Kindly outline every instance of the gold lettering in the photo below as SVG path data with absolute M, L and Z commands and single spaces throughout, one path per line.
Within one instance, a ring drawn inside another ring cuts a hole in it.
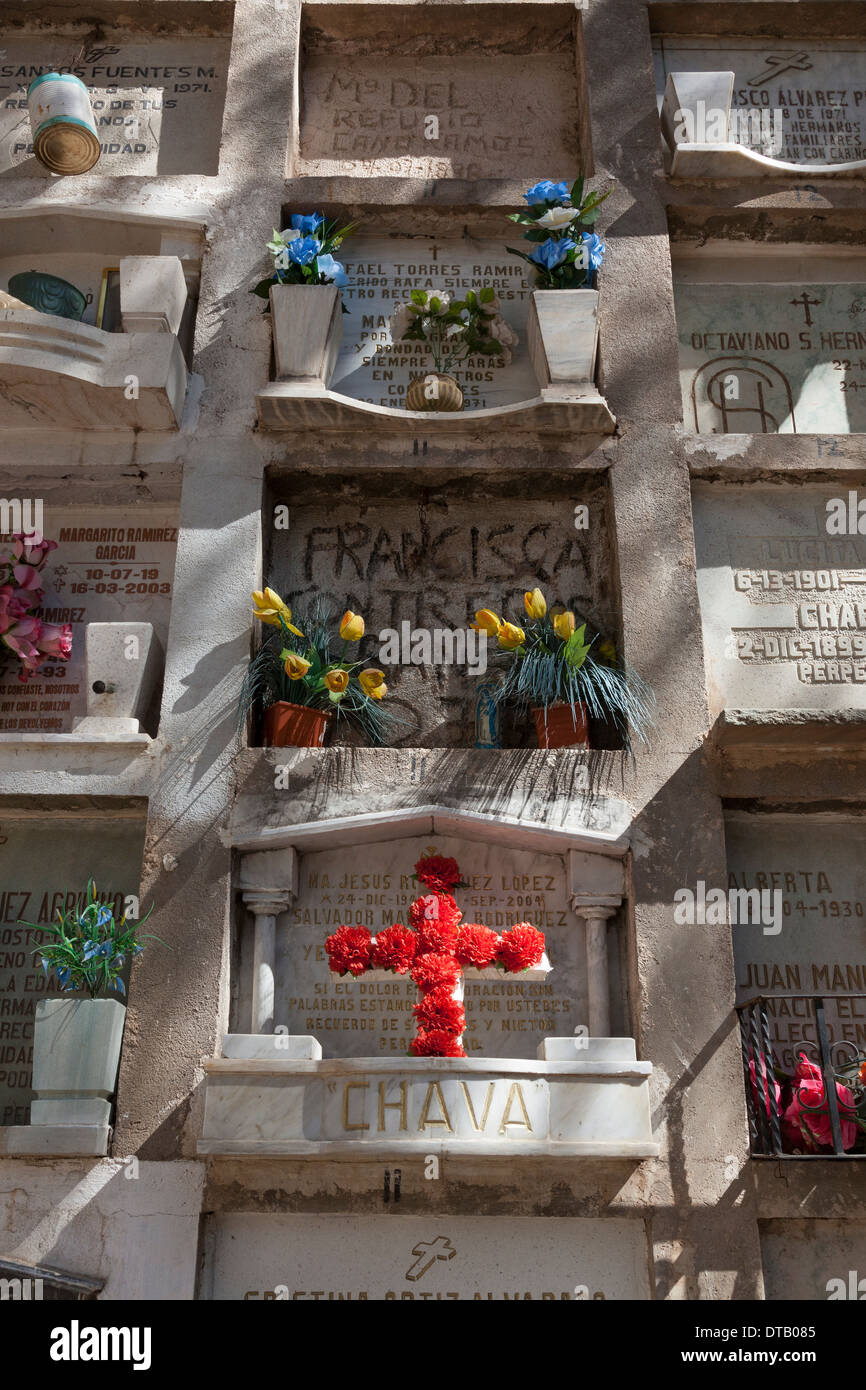
M 349 1123 L 349 1114 L 350 1092 L 352 1088 L 363 1089 L 368 1089 L 369 1083 L 363 1082 L 347 1082 L 344 1087 L 342 1105 L 342 1118 L 343 1128 L 345 1132 L 369 1130 L 369 1125 L 365 1123 Z
M 397 1109 L 400 1114 L 399 1131 L 407 1131 L 407 1089 L 408 1083 L 405 1079 L 399 1082 L 400 1094 L 400 1101 L 385 1102 L 385 1094 L 386 1082 L 380 1080 L 378 1090 L 378 1127 L 380 1132 L 386 1131 L 385 1119 L 385 1110 L 390 1109 Z
M 498 1131 L 500 1135 L 505 1134 L 507 1125 L 514 1125 L 524 1127 L 531 1133 L 532 1129 L 522 1093 L 520 1083 L 513 1082 L 510 1087 L 504 1110 L 501 1124 Z M 511 1120 L 509 1117 L 512 1101 L 516 1098 L 524 1119 Z
M 480 1125 L 478 1124 L 467 1083 L 461 1080 L 460 1084 L 463 1091 L 473 1127 L 476 1132 L 482 1132 L 486 1125 L 492 1101 L 495 1085 L 494 1081 L 489 1083 Z
M 426 1127 L 436 1125 L 444 1125 L 449 1133 L 453 1132 L 439 1082 L 437 1081 L 428 1084 L 419 1122 L 418 1129 L 420 1133 Z M 444 1118 L 429 1118 L 429 1109 L 434 1093 L 440 1106 Z

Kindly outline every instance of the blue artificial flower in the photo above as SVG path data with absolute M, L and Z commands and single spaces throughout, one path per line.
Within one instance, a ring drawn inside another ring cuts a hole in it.
M 531 205 L 543 202 L 548 203 L 565 203 L 570 201 L 570 188 L 566 181 L 554 182 L 550 180 L 542 180 L 528 190 L 524 196 L 527 203 Z
M 112 949 L 112 943 L 109 939 L 101 944 L 95 941 L 88 941 L 84 943 L 83 961 L 87 962 L 92 959 L 98 957 L 104 958 L 109 954 Z
M 606 245 L 596 233 L 583 233 L 583 241 L 588 264 L 593 270 L 597 270 L 601 267 L 606 250 Z
M 99 907 L 96 926 L 100 927 L 111 922 L 113 917 L 113 913 L 111 909 L 106 906 Z
M 308 235 L 291 241 L 287 247 L 288 256 L 291 261 L 301 266 L 309 265 L 322 250 L 322 243 L 316 237 Z
M 71 974 L 71 970 L 66 968 L 57 968 L 57 975 L 58 981 L 63 989 L 77 989 L 76 985 L 66 983 L 70 980 Z
M 125 994 L 126 992 L 122 979 L 118 976 L 112 983 L 112 987 L 116 992 Z
M 320 273 L 324 275 L 333 283 L 340 287 L 346 286 L 349 282 L 342 264 L 329 253 L 319 255 L 317 262 Z
M 49 969 L 49 963 L 44 957 L 40 957 L 41 962 L 45 976 L 48 977 Z
M 565 261 L 570 251 L 576 248 L 576 242 L 568 237 L 560 239 L 548 238 L 545 242 L 538 244 L 530 254 L 530 259 L 550 272 Z
M 323 214 L 315 212 L 309 215 L 293 214 L 290 218 L 290 225 L 292 229 L 299 231 L 305 235 L 314 235 L 326 220 Z

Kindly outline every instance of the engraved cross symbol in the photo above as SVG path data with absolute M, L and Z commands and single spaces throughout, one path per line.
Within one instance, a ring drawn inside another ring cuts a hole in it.
M 765 82 L 778 77 L 785 72 L 793 70 L 801 71 L 811 69 L 813 65 L 807 51 L 797 53 L 787 52 L 765 55 L 766 67 L 759 75 L 747 82 L 749 86 L 760 86 Z
M 801 296 L 790 301 L 793 306 L 802 305 L 805 315 L 805 322 L 807 326 L 811 326 L 813 322 L 810 311 L 811 305 L 818 305 L 824 302 L 819 299 L 811 299 L 805 289 Z
M 452 1259 L 457 1253 L 448 1238 L 438 1236 L 431 1242 L 419 1242 L 412 1250 L 412 1254 L 417 1257 L 405 1274 L 406 1279 L 413 1282 L 420 1280 L 436 1261 Z

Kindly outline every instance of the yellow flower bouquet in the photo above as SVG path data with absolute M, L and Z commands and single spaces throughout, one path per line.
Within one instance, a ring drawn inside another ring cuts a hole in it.
M 256 708 L 265 715 L 265 734 L 267 743 L 284 742 L 271 737 L 278 714 L 283 723 L 290 718 L 293 735 L 287 742 L 320 745 L 331 716 L 359 730 L 371 744 L 382 744 L 391 727 L 401 722 L 382 705 L 388 690 L 383 670 L 349 658 L 349 648 L 359 643 L 365 634 L 364 617 L 347 610 L 338 624 L 342 648 L 335 651 L 336 638 L 328 611 L 318 603 L 308 615 L 295 615 L 275 590 L 253 591 L 253 614 L 263 625 L 278 629 L 264 640 L 246 672 L 239 701 L 239 724 Z M 311 712 L 304 720 L 295 712 L 300 709 Z

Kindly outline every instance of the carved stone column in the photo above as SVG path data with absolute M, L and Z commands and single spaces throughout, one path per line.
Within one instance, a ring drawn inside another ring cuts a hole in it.
M 615 915 L 617 908 L 609 903 L 588 902 L 580 895 L 574 895 L 571 900 L 572 910 L 584 919 L 586 932 L 586 960 L 588 1007 L 588 1028 L 590 1037 L 611 1037 L 609 966 L 607 930 L 608 921 Z
M 243 901 L 255 918 L 253 958 L 251 1029 L 252 1033 L 272 1033 L 274 1026 L 276 927 L 276 917 L 290 906 L 293 897 L 289 892 L 268 894 L 254 889 L 243 891 Z
M 275 1021 L 275 988 L 276 922 L 278 915 L 289 908 L 295 897 L 297 884 L 297 864 L 294 849 L 256 853 L 245 855 L 241 861 L 240 885 L 243 902 L 255 919 L 253 954 L 251 1032 L 260 1034 L 273 1032 Z

